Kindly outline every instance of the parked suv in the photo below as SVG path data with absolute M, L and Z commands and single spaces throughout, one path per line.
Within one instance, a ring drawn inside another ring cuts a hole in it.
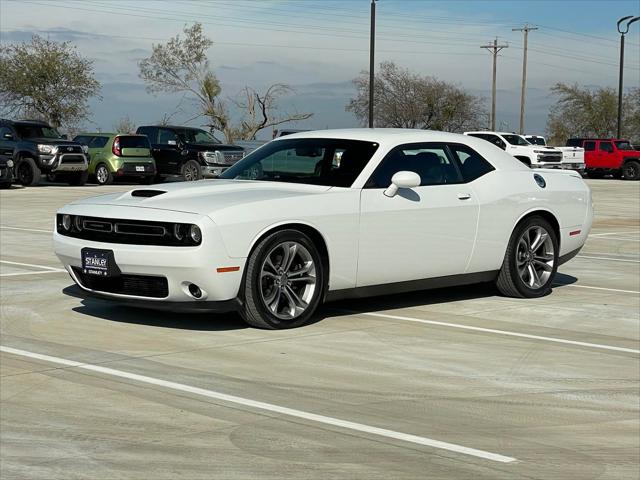
M 631 145 L 629 141 L 620 139 L 596 139 L 572 138 L 567 141 L 567 146 L 579 146 L 584 148 L 585 156 L 586 174 L 592 178 L 601 178 L 607 174 L 611 174 L 616 177 L 622 177 L 629 180 L 640 180 L 640 152 Z
M 120 178 L 133 178 L 144 184 L 152 184 L 155 178 L 156 169 L 149 142 L 146 136 L 109 133 L 82 133 L 74 138 L 74 141 L 88 147 L 89 165 L 88 171 L 91 178 L 100 185 L 107 185 Z
M 554 168 L 558 169 L 562 168 L 562 152 L 552 147 L 533 145 L 520 135 L 513 133 L 485 131 L 480 131 L 476 132 L 464 132 L 464 134 L 484 139 L 494 144 L 519 160 L 531 168 Z
M 15 164 L 14 171 L 17 182 L 23 185 L 36 185 L 40 182 L 42 174 L 54 174 L 58 180 L 65 181 L 72 185 L 85 185 L 88 175 L 88 164 L 86 156 L 86 148 L 77 143 L 68 140 L 58 133 L 56 129 L 41 121 L 15 121 L 0 119 L 0 153 L 10 156 Z
M 13 170 L 14 164 L 12 159 L 8 156 L 0 154 L 0 189 L 8 188 L 11 186 L 13 179 Z
M 146 135 L 151 143 L 152 153 L 156 163 L 157 171 L 156 181 L 161 181 L 165 176 L 178 175 L 184 180 L 189 181 L 197 180 L 204 177 L 216 177 L 229 167 L 244 157 L 245 151 L 241 146 L 221 144 L 210 134 L 204 130 L 197 128 L 178 126 L 140 126 L 135 133 Z

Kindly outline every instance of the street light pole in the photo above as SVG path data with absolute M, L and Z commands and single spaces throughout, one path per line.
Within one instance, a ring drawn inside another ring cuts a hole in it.
M 630 25 L 636 21 L 640 20 L 640 16 L 632 17 L 634 16 L 625 16 L 618 20 L 617 25 L 617 29 L 621 36 L 620 47 L 619 77 L 618 94 L 617 126 L 617 132 L 616 137 L 621 139 L 622 110 L 623 92 L 624 55 L 625 35 L 628 33 Z
M 374 74 L 375 62 L 374 58 L 375 48 L 375 20 L 376 6 L 375 4 L 376 0 L 371 0 L 370 29 L 370 55 L 369 78 L 369 113 L 368 124 L 369 128 L 374 128 L 374 82 L 375 78 Z

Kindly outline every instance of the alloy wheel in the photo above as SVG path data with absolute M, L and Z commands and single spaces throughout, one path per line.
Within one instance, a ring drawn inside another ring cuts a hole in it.
M 277 245 L 266 255 L 261 267 L 259 283 L 261 298 L 264 305 L 273 315 L 282 320 L 292 320 L 303 314 L 307 309 L 317 287 L 316 276 L 316 265 L 308 249 L 296 241 L 287 241 Z
M 106 183 L 109 175 L 109 173 L 106 167 L 101 165 L 97 168 L 95 173 L 97 182 L 100 184 L 102 184 Z
M 538 289 L 543 287 L 548 281 L 554 268 L 555 260 L 555 254 L 553 241 L 547 230 L 539 226 L 532 226 L 524 231 L 518 242 L 516 252 L 516 262 L 518 274 L 520 278 L 527 287 L 531 289 Z
M 184 179 L 187 181 L 194 181 L 198 179 L 198 168 L 193 165 L 189 164 L 185 166 L 184 173 Z

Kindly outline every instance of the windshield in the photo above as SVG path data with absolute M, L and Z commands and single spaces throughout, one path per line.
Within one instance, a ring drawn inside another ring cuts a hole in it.
M 530 143 L 522 137 L 514 134 L 515 135 L 502 135 L 502 136 L 509 144 L 523 146 L 530 145 Z
M 205 131 L 200 129 L 187 129 L 183 130 L 176 130 L 176 132 L 185 143 L 196 144 L 205 144 L 220 143 L 212 135 Z
M 317 138 L 306 138 L 304 139 L 290 139 L 272 141 L 249 155 L 224 172 L 220 178 L 285 182 L 344 187 L 350 187 L 378 148 L 378 143 L 352 140 Z
M 614 142 L 618 150 L 633 150 L 633 148 L 629 141 L 625 141 L 616 141 Z
M 546 146 L 545 141 L 543 137 L 530 137 L 526 140 L 530 143 L 535 145 Z
M 16 124 L 15 127 L 21 138 L 44 138 L 59 139 L 63 138 L 61 134 L 55 129 L 47 126 L 40 125 L 36 125 Z

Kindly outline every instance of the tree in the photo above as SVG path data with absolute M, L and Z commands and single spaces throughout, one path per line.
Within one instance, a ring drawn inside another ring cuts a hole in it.
M 458 132 L 475 128 L 483 124 L 482 118 L 485 113 L 483 99 L 475 96 L 454 85 L 430 76 L 423 76 L 398 67 L 392 62 L 382 62 L 375 77 L 374 90 L 374 124 L 378 127 L 413 128 L 429 129 Z M 353 82 L 357 90 L 357 96 L 351 100 L 345 110 L 352 112 L 364 126 L 368 123 L 369 95 L 369 72 L 363 71 Z
M 573 84 L 556 83 L 551 89 L 552 94 L 557 97 L 556 103 L 551 107 L 547 124 L 547 134 L 550 144 L 564 145 L 567 139 L 573 137 L 590 137 L 611 138 L 616 135 L 617 125 L 617 90 L 611 87 L 588 88 Z M 622 137 L 636 140 L 640 139 L 640 88 L 635 87 L 628 90 L 623 96 Z
M 18 116 L 36 116 L 46 120 L 55 127 L 63 125 L 75 125 L 89 117 L 88 99 L 98 95 L 100 90 L 100 83 L 95 79 L 92 62 L 81 56 L 69 42 L 57 43 L 34 34 L 30 43 L 19 43 L 0 46 L 0 112 L 5 115 Z
M 119 119 L 113 126 L 114 132 L 117 133 L 123 133 L 130 134 L 135 132 L 136 126 L 134 121 L 127 115 Z
M 263 95 L 248 86 L 244 89 L 242 95 L 243 99 L 232 102 L 242 110 L 242 117 L 237 124 L 233 124 L 228 103 L 220 99 L 221 91 L 220 83 L 210 67 L 206 53 L 214 43 L 205 36 L 199 22 L 190 27 L 185 26 L 183 30 L 184 38 L 177 35 L 164 44 L 153 45 L 151 56 L 139 62 L 140 76 L 146 83 L 148 92 L 155 94 L 163 92 L 187 94 L 196 100 L 198 107 L 198 117 L 205 116 L 211 132 L 220 131 L 229 143 L 237 139 L 246 140 L 255 139 L 256 134 L 261 130 L 279 124 L 309 118 L 312 114 L 285 113 L 279 116 L 277 109 L 277 99 L 291 90 L 289 86 L 281 84 L 271 85 Z

